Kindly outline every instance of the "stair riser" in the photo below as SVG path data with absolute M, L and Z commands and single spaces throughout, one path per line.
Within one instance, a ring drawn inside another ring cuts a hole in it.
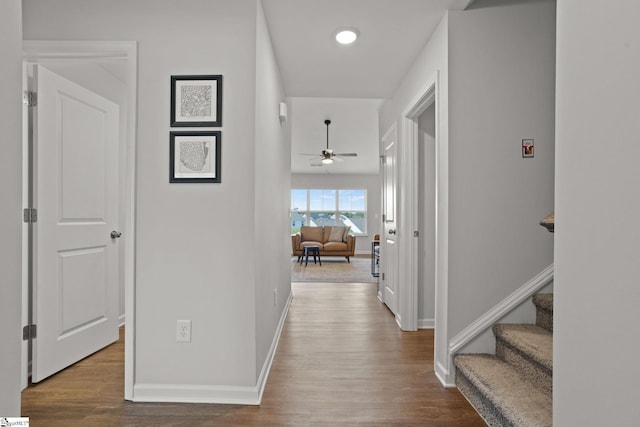
M 553 333 L 553 312 L 539 307 L 537 307 L 536 312 L 536 325 L 541 327 Z
M 547 293 L 541 293 L 533 296 L 532 301 L 536 308 L 536 325 L 537 325 L 552 332 L 553 330 L 553 294 Z
M 457 370 L 455 382 L 458 389 L 474 408 L 487 424 L 488 426 L 495 427 L 514 427 L 514 425 L 504 418 L 501 413 L 469 380 L 460 370 Z
M 515 367 L 519 370 L 521 374 L 531 381 L 536 384 L 546 393 L 551 395 L 552 391 L 552 372 L 544 366 L 532 360 L 510 345 L 498 337 L 496 343 L 496 356 Z

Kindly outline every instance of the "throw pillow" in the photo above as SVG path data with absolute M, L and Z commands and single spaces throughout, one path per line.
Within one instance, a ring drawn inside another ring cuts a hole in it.
M 333 242 L 342 242 L 344 237 L 344 227 L 332 226 L 330 232 L 328 241 Z
M 344 231 L 342 238 L 343 243 L 344 242 L 347 242 L 347 237 L 349 234 L 351 226 L 345 226 L 343 231 Z

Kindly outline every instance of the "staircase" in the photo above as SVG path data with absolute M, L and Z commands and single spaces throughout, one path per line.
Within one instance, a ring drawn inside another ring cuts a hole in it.
M 532 300 L 536 307 L 536 324 L 497 324 L 492 327 L 496 338 L 496 354 L 461 354 L 454 357 L 456 369 L 456 384 L 459 390 L 474 407 L 489 426 L 530 427 L 550 427 L 552 423 L 552 362 L 553 294 L 536 294 Z

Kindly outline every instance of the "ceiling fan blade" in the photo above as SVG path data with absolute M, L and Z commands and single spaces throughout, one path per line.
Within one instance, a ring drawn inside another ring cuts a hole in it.
M 311 163 L 310 166 L 315 167 L 320 167 L 324 165 L 320 162 L 316 163 Z
M 335 153 L 335 156 L 350 157 L 356 157 L 359 155 L 356 153 Z
M 312 154 L 310 153 L 298 153 L 298 155 L 307 156 L 320 156 L 316 153 Z
M 336 156 L 332 157 L 332 160 L 339 162 L 344 162 L 344 159 L 342 159 Z

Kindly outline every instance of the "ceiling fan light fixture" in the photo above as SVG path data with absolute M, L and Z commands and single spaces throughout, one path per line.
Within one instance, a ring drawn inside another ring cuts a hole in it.
M 331 164 L 333 163 L 333 159 L 329 158 L 323 158 L 321 161 L 322 164 Z
M 346 45 L 351 44 L 355 42 L 359 36 L 359 31 L 355 28 L 341 28 L 336 31 L 335 36 L 336 41 L 341 44 Z

